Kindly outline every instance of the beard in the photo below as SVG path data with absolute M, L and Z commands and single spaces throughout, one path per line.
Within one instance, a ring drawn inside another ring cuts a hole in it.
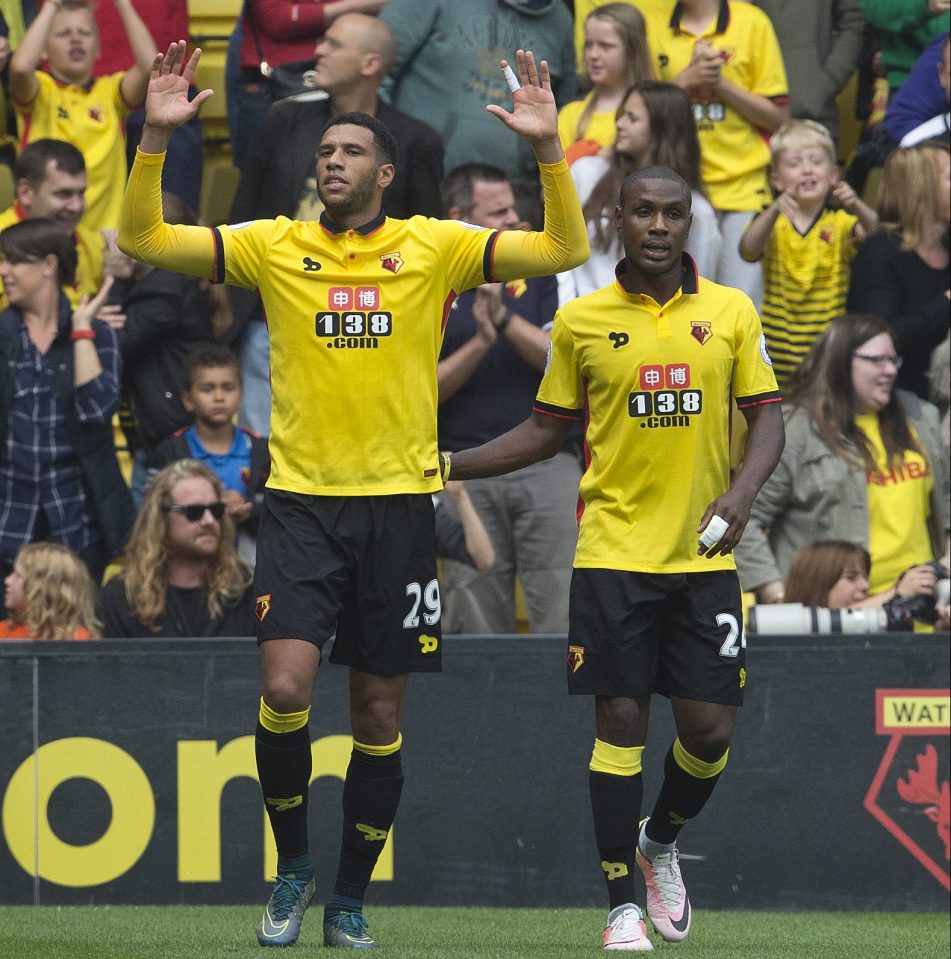
M 376 196 L 375 175 L 352 185 L 349 193 L 344 195 L 338 194 L 326 196 L 318 185 L 318 194 L 329 214 L 348 215 L 371 207 Z

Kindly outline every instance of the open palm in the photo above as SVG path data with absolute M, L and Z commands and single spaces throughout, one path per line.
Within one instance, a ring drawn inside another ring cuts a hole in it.
M 201 50 L 197 47 L 186 61 L 185 56 L 186 46 L 185 41 L 179 41 L 171 44 L 166 54 L 158 54 L 153 63 L 145 104 L 146 122 L 153 127 L 172 129 L 179 127 L 197 114 L 202 103 L 212 95 L 212 90 L 201 91 L 189 102 L 188 92 L 201 56 Z
M 532 52 L 519 50 L 516 55 L 518 76 L 522 85 L 520 89 L 513 92 L 513 107 L 510 112 L 497 105 L 489 105 L 486 109 L 501 120 L 512 131 L 531 141 L 546 139 L 557 135 L 557 109 L 551 86 L 548 64 L 543 60 L 537 68 Z

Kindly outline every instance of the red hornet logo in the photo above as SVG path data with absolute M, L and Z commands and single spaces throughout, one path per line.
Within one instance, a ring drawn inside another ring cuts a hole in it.
M 940 775 L 940 752 L 944 753 L 946 768 L 948 735 L 951 731 L 951 690 L 903 689 L 878 689 L 876 693 L 876 734 L 890 736 L 885 753 L 863 803 L 864 808 L 946 889 L 951 892 L 951 876 L 948 865 L 951 860 L 951 786 L 946 776 Z M 931 737 L 933 741 L 916 748 L 906 737 Z
M 712 337 L 711 323 L 704 321 L 692 321 L 690 333 L 702 346 Z
M 380 257 L 382 267 L 396 275 L 405 263 L 398 251 L 391 253 L 385 254 Z
M 97 123 L 103 122 L 103 109 L 100 107 L 91 107 L 88 111 L 90 118 Z
M 923 753 L 919 753 L 916 758 L 916 769 L 907 771 L 907 780 L 900 778 L 897 782 L 897 790 L 902 799 L 911 804 L 925 806 L 923 813 L 936 827 L 937 832 L 944 846 L 944 857 L 946 861 L 951 860 L 951 783 L 945 779 L 938 788 L 938 755 L 935 747 L 929 744 Z
M 820 239 L 825 243 L 831 245 L 832 241 L 832 234 L 830 230 L 825 229 L 820 232 Z

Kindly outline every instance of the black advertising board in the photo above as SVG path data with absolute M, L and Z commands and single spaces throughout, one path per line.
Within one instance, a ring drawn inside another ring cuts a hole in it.
M 253 734 L 260 694 L 258 656 L 253 640 L 0 644 L 0 903 L 244 903 L 265 901 L 275 863 L 254 771 Z M 683 830 L 680 845 L 691 899 L 699 908 L 946 910 L 949 887 L 949 651 L 946 637 L 902 635 L 752 638 L 746 700 L 725 774 L 702 816 Z M 603 906 L 603 889 L 590 820 L 586 772 L 593 742 L 593 705 L 588 698 L 566 696 L 564 637 L 446 637 L 443 674 L 411 677 L 403 731 L 406 783 L 398 819 L 368 896 L 372 902 L 438 905 Z M 331 889 L 340 831 L 340 793 L 349 753 L 345 669 L 328 665 L 318 676 L 311 721 L 315 774 L 310 801 L 311 846 L 318 865 L 318 899 Z M 673 729 L 666 701 L 655 698 L 645 764 L 645 814 L 654 798 Z

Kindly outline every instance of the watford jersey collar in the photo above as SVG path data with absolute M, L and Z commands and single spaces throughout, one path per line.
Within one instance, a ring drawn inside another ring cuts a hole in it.
M 720 6 L 716 22 L 715 33 L 720 34 L 724 33 L 729 25 L 730 15 L 728 0 L 720 0 Z M 679 31 L 682 14 L 682 5 L 679 1 L 675 5 L 668 25 L 673 29 Z
M 386 217 L 381 208 L 377 216 L 363 225 L 355 228 L 355 231 L 365 236 L 369 235 L 385 224 Z M 327 212 L 322 210 L 319 221 L 321 226 L 328 232 L 333 235 L 338 235 L 342 233 L 349 232 L 348 228 L 340 226 L 333 221 L 326 213 Z
M 684 252 L 681 259 L 684 276 L 680 290 L 681 294 L 696 294 L 699 286 L 698 282 L 699 276 L 695 261 L 688 253 Z M 615 276 L 620 286 L 624 289 L 622 278 L 627 272 L 626 265 L 626 259 L 621 259 L 615 267 Z

